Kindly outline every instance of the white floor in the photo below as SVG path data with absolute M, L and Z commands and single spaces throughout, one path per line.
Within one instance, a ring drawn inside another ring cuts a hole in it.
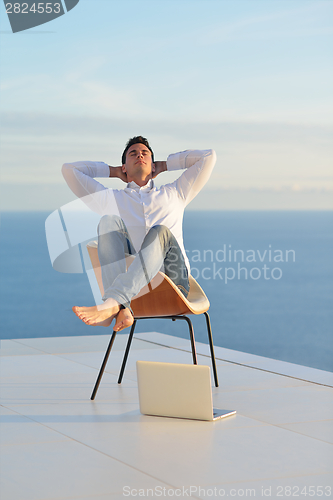
M 72 499 L 97 500 L 135 498 L 255 498 L 333 498 L 333 426 L 333 374 L 318 370 L 220 348 L 216 348 L 220 388 L 213 387 L 214 407 L 237 409 L 237 415 L 215 422 L 206 422 L 143 416 L 139 411 L 135 364 L 137 359 L 191 363 L 189 341 L 157 333 L 138 334 L 133 342 L 122 385 L 116 383 L 127 335 L 118 335 L 96 399 L 92 403 L 90 396 L 109 338 L 105 336 L 54 338 L 1 341 L 1 404 L 0 408 L 1 434 L 1 500 L 59 500 Z M 197 343 L 199 364 L 210 364 L 207 345 Z

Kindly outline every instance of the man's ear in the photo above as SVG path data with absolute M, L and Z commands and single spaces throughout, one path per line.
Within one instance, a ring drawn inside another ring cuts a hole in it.
M 124 163 L 121 168 L 122 168 L 122 172 L 126 173 L 126 168 Z
M 152 172 L 155 172 L 155 165 L 152 161 Z

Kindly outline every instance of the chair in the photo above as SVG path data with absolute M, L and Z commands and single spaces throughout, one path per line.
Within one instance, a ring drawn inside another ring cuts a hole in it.
M 131 301 L 131 305 L 134 315 L 134 321 L 131 328 L 119 376 L 118 383 L 120 384 L 122 380 L 136 325 L 137 321 L 143 319 L 162 318 L 160 319 L 185 320 L 188 324 L 190 336 L 193 361 L 193 364 L 197 364 L 197 359 L 193 326 L 191 320 L 186 316 L 192 314 L 198 315 L 205 314 L 215 385 L 218 388 L 218 379 L 215 358 L 210 320 L 209 316 L 207 312 L 210 305 L 205 293 L 192 276 L 189 276 L 190 290 L 187 299 L 181 292 L 168 276 L 161 272 L 159 272 L 148 285 L 143 288 Z M 100 262 L 99 263 L 97 241 L 93 241 L 87 244 L 88 253 L 92 264 L 97 282 L 102 295 L 104 295 Z M 102 365 L 91 396 L 91 400 L 94 400 L 104 372 L 117 332 L 113 331 Z M 130 256 L 126 258 L 127 262 L 127 267 L 134 257 Z

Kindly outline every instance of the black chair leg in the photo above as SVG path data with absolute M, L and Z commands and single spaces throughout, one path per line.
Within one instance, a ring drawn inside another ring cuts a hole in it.
M 197 365 L 198 364 L 197 359 L 196 348 L 195 344 L 194 331 L 192 323 L 190 319 L 186 316 L 180 316 L 175 319 L 182 319 L 186 320 L 187 323 L 189 328 L 190 337 L 192 353 L 193 360 L 193 364 Z
M 215 357 L 213 342 L 212 335 L 210 320 L 209 316 L 207 312 L 204 313 L 206 320 L 207 328 L 209 341 L 211 357 L 213 370 L 214 375 L 215 385 L 217 387 L 219 386 L 217 373 Z
M 121 368 L 118 380 L 118 384 L 121 384 L 125 368 L 132 341 L 136 324 L 137 320 L 135 319 L 134 319 L 129 336 L 125 352 Z
M 91 396 L 91 400 L 94 400 L 98 389 L 108 360 L 117 332 L 113 331 L 104 359 L 97 379 Z

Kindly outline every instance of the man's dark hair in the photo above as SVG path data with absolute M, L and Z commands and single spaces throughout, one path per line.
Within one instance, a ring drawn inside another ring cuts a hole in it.
M 132 145 L 140 143 L 146 146 L 150 151 L 152 155 L 152 162 L 154 162 L 154 154 L 152 149 L 151 148 L 147 139 L 141 136 L 137 136 L 130 139 L 129 139 L 123 152 L 121 161 L 123 166 L 126 162 L 126 154 L 128 150 Z

